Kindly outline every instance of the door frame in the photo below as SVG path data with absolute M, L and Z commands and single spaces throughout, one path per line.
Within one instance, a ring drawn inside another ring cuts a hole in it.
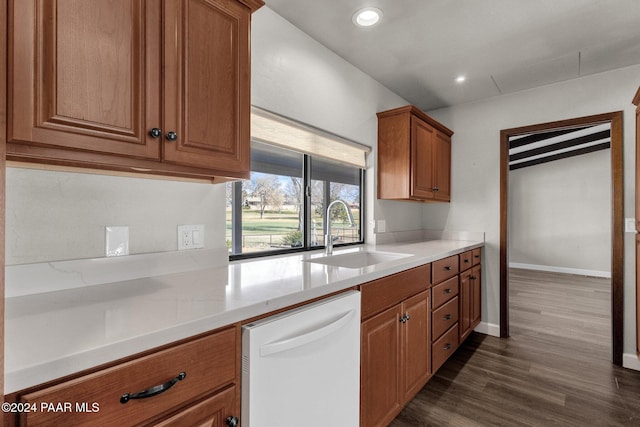
M 500 135 L 500 336 L 504 338 L 509 337 L 508 234 L 508 216 L 509 138 L 517 135 L 547 131 L 551 129 L 568 128 L 608 123 L 611 125 L 611 165 L 612 187 L 611 197 L 612 221 L 611 288 L 612 350 L 612 360 L 615 365 L 622 366 L 624 338 L 624 293 L 624 207 L 623 162 L 623 111 L 613 112 L 571 119 L 501 130 Z

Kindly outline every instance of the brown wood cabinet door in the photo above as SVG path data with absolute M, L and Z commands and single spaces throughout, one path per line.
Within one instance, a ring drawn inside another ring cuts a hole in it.
M 470 277 L 472 274 L 472 270 L 468 270 L 460 274 L 460 301 L 459 299 L 460 309 L 459 325 L 460 343 L 471 333 L 471 320 L 472 314 L 471 310 L 472 298 L 471 281 Z
M 437 189 L 434 194 L 434 199 L 442 201 L 450 201 L 451 187 L 451 138 L 440 132 L 436 131 L 434 138 L 434 162 L 435 186 Z
M 228 425 L 226 421 L 229 417 L 234 417 L 239 419 L 238 408 L 235 397 L 236 393 L 235 387 L 231 387 L 204 400 L 199 403 L 190 406 L 162 422 L 151 424 L 157 427 L 180 427 L 187 426 L 210 427 L 220 427 Z
M 365 427 L 378 426 L 387 426 L 400 409 L 401 405 L 399 369 L 400 361 L 400 346 L 401 340 L 400 333 L 401 303 L 381 313 L 362 323 L 361 342 L 361 426 Z
M 473 268 L 470 276 L 471 280 L 471 292 L 472 296 L 471 311 L 471 328 L 475 328 L 479 324 L 481 320 L 481 269 L 479 265 Z
M 435 178 L 433 170 L 434 158 L 434 129 L 426 123 L 416 117 L 411 117 L 411 197 L 421 199 L 434 199 Z
M 250 101 L 249 94 L 249 35 L 250 9 L 234 0 L 166 0 L 165 4 L 164 52 L 165 56 L 164 101 L 165 134 L 175 131 L 177 139 L 169 142 L 165 136 L 164 153 L 165 161 L 215 170 L 235 172 L 248 172 L 250 167 L 249 134 Z
M 403 401 L 407 403 L 424 386 L 431 374 L 431 362 L 430 353 L 431 347 L 430 326 L 429 322 L 430 316 L 430 291 L 425 291 L 407 300 L 403 304 L 402 312 L 408 320 L 401 325 L 402 337 L 402 377 Z
M 34 1 L 12 0 L 10 4 L 9 76 L 8 141 L 20 144 L 55 147 L 98 153 L 111 153 L 119 155 L 159 159 L 160 140 L 151 138 L 148 133 L 150 127 L 160 127 L 160 81 L 161 75 L 160 0 L 66 0 Z

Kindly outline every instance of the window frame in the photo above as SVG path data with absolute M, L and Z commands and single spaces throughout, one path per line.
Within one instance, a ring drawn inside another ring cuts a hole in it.
M 301 247 L 252 252 L 229 253 L 229 260 L 232 261 L 299 253 L 322 250 L 326 249 L 326 245 L 311 246 L 311 160 L 312 156 L 305 153 L 299 153 L 303 155 L 302 176 L 304 189 L 303 194 L 303 201 L 301 205 L 303 211 L 303 246 Z M 242 200 L 242 181 L 233 181 L 232 186 L 232 223 L 231 227 L 232 233 L 231 244 L 233 252 L 237 248 L 242 250 L 242 209 L 237 209 Z M 365 244 L 365 207 L 366 169 L 359 168 L 360 206 L 360 217 L 359 226 L 360 240 L 356 242 L 334 244 L 333 248 L 347 247 Z M 357 166 L 350 165 L 350 167 L 357 168 Z

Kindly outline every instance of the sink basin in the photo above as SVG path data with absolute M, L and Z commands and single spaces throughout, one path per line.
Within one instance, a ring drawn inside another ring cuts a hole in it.
M 341 254 L 337 254 L 304 260 L 306 262 L 314 263 L 332 266 L 357 269 L 392 261 L 412 256 L 408 254 L 380 252 L 368 251 L 364 251 L 362 252 L 353 252 Z

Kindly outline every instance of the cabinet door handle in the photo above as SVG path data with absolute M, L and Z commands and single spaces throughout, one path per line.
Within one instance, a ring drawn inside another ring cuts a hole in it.
M 470 277 L 471 280 L 475 280 L 478 278 L 474 275 L 473 275 L 471 276 Z
M 399 319 L 401 323 L 406 323 L 408 319 L 407 320 L 406 315 L 404 315 Z
M 233 416 L 229 416 L 226 420 L 225 422 L 228 427 L 236 427 L 239 425 L 239 421 L 237 417 Z
M 477 258 L 480 258 L 480 255 L 476 255 L 473 257 Z
M 448 343 L 444 346 L 444 350 L 450 350 L 452 347 L 452 345 Z
M 162 134 L 162 130 L 158 128 L 152 128 L 149 132 L 149 134 L 152 138 L 156 139 L 160 137 Z
M 448 271 L 451 271 L 452 269 L 452 267 L 450 266 L 445 266 L 444 269 Z
M 153 397 L 166 391 L 175 385 L 179 381 L 181 381 L 186 378 L 186 372 L 182 371 L 176 377 L 165 383 L 160 385 L 154 386 L 140 392 L 131 394 L 127 393 L 123 394 L 120 399 L 120 403 L 124 404 L 133 399 L 141 399 Z
M 176 141 L 178 138 L 178 136 L 176 132 L 174 131 L 168 131 L 166 135 L 166 139 L 169 141 Z
M 407 321 L 410 320 L 411 317 L 410 316 L 408 312 L 406 315 L 405 313 L 405 317 Z
M 452 293 L 452 289 L 450 288 L 448 288 L 444 290 L 445 295 L 446 294 L 450 294 Z
M 452 316 L 451 314 L 446 314 L 443 318 L 443 320 L 447 321 L 451 320 Z

